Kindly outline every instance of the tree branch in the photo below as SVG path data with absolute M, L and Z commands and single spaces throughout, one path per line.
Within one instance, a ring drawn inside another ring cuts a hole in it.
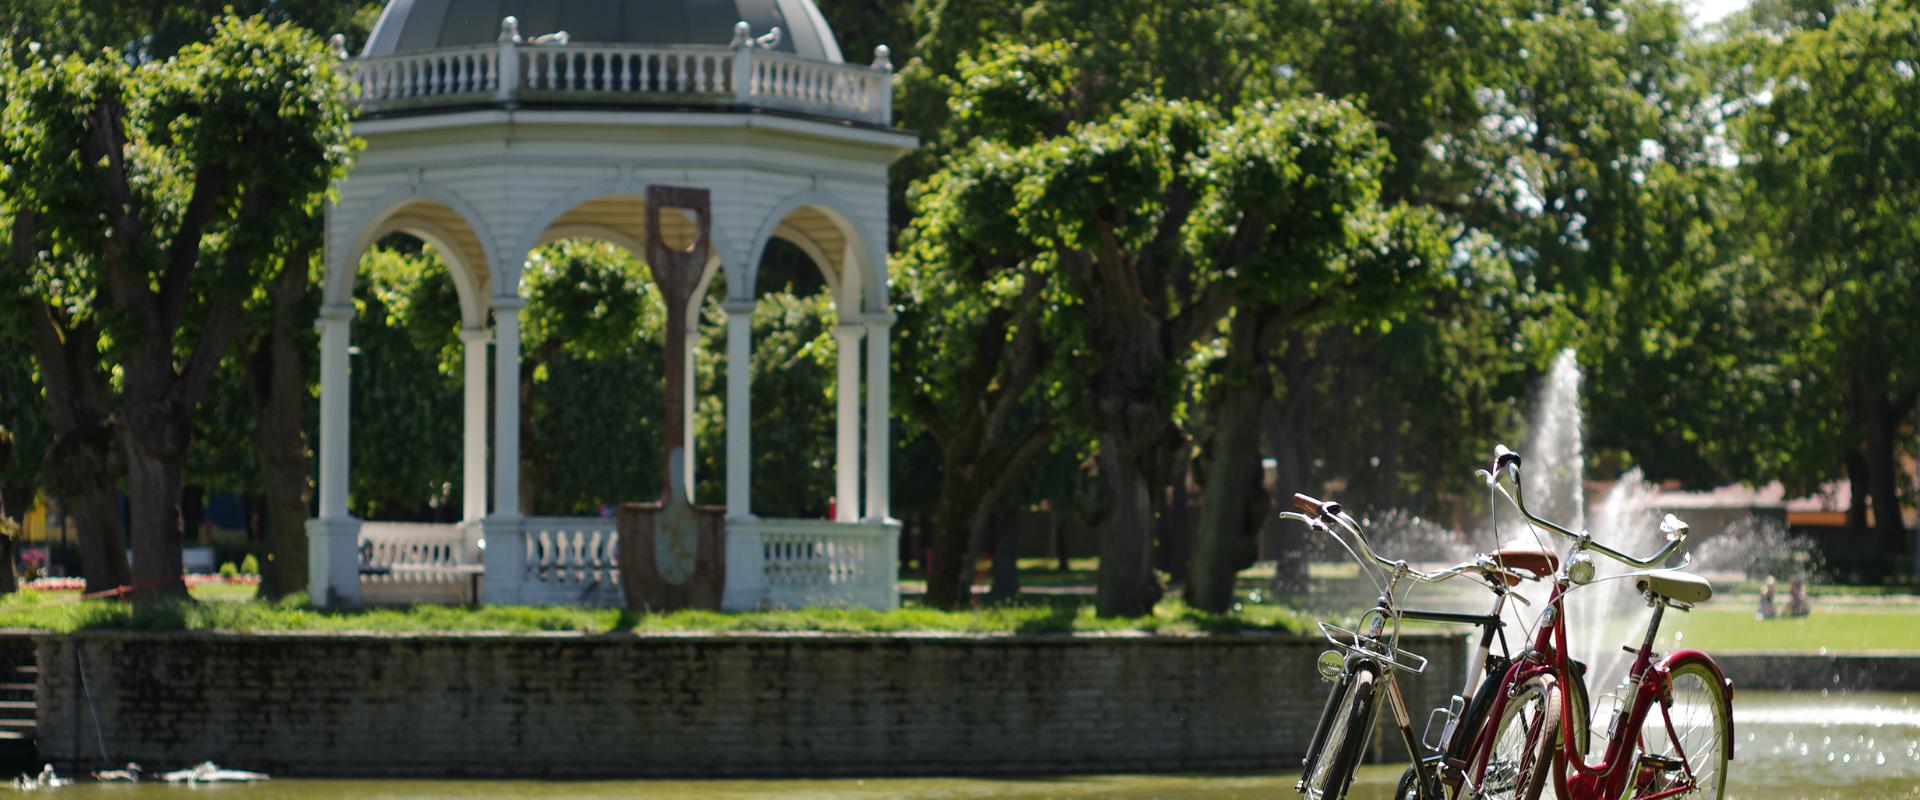
M 160 286 L 159 307 L 159 323 L 164 334 L 170 336 L 177 329 L 179 317 L 186 303 L 191 276 L 200 259 L 201 248 L 205 232 L 219 210 L 232 183 L 224 165 L 216 163 L 195 170 L 195 187 L 183 215 L 179 230 L 170 243 L 165 270 Z
M 111 207 L 108 220 L 113 232 L 103 246 L 106 287 L 113 306 L 119 311 L 135 317 L 158 339 L 161 332 L 156 304 L 144 276 L 131 269 L 127 263 L 140 243 L 144 229 L 127 173 L 124 150 L 126 142 L 121 122 L 121 107 L 115 98 L 103 97 L 88 115 L 89 135 L 82 148 L 87 164 L 104 164 L 92 170 Z

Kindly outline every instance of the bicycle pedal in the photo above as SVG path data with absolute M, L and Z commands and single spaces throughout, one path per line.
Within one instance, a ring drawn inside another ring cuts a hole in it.
M 1640 759 L 1642 766 L 1660 771 L 1667 772 L 1677 771 L 1683 768 L 1684 764 L 1681 760 L 1665 756 L 1649 754 L 1643 754 Z

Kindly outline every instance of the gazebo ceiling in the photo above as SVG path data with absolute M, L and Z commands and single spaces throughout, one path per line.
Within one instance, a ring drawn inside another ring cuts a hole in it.
M 756 37 L 778 25 L 783 34 L 777 49 L 810 59 L 844 63 L 834 34 L 812 0 L 390 0 L 370 35 L 362 57 L 376 57 L 497 41 L 502 17 L 517 16 L 522 36 L 532 37 L 565 30 L 574 42 L 660 45 L 664 44 L 727 45 L 732 39 L 736 22 L 747 21 Z

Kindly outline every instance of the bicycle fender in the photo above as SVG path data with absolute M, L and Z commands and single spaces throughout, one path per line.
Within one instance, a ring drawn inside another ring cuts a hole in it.
M 1703 651 L 1691 649 L 1682 649 L 1668 654 L 1659 662 L 1653 668 L 1663 680 L 1675 669 L 1688 662 L 1701 662 L 1725 689 L 1723 700 L 1728 722 L 1727 756 L 1729 761 L 1734 760 L 1737 738 L 1732 704 L 1735 690 L 1732 681 L 1725 677 L 1724 671 L 1712 657 Z

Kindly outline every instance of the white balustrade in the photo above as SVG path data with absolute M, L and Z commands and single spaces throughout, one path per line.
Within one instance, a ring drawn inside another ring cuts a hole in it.
M 527 518 L 523 523 L 522 534 L 526 571 L 520 591 L 521 601 L 527 604 L 621 605 L 624 601 L 619 581 L 617 519 L 589 517 L 585 518 Z
M 479 535 L 477 529 L 461 524 L 366 522 L 361 524 L 358 540 L 361 590 L 367 603 L 468 602 L 474 589 L 474 577 L 480 570 Z
M 359 534 L 359 549 L 363 581 L 412 582 L 450 582 L 458 577 L 457 567 L 478 564 L 477 540 L 459 524 L 363 522 Z
M 729 608 L 830 605 L 890 609 L 898 606 L 897 573 L 898 526 L 894 524 L 838 523 L 829 521 L 752 519 L 727 521 Z
M 352 60 L 349 67 L 361 111 L 370 112 L 464 104 L 491 99 L 507 102 L 550 100 L 595 103 L 645 102 L 747 106 L 878 124 L 891 124 L 891 68 L 850 65 L 805 59 L 791 54 L 748 47 L 503 43 Z
M 370 110 L 471 101 L 496 92 L 500 82 L 499 62 L 500 50 L 493 46 L 448 49 L 351 61 L 351 81 L 358 91 L 361 107 Z

